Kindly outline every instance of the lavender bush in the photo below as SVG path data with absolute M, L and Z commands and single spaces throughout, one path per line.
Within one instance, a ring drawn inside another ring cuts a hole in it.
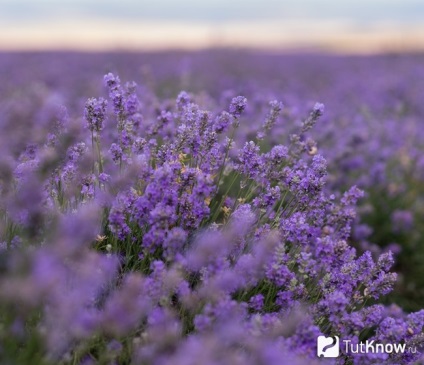
M 364 112 L 353 114 L 349 132 L 342 130 L 346 118 L 319 102 L 301 103 L 302 87 L 294 87 L 291 94 L 279 101 L 272 83 L 266 93 L 259 83 L 255 93 L 242 73 L 231 79 L 210 80 L 208 95 L 197 90 L 179 92 L 173 100 L 164 95 L 156 95 L 146 73 L 141 87 L 132 82 L 123 83 L 116 74 L 107 73 L 104 78 L 105 93 L 90 85 L 93 95 L 71 102 L 68 110 L 62 104 L 73 92 L 56 84 L 57 96 L 38 84 L 19 97 L 8 97 L 9 85 L 3 85 L 2 130 L 14 137 L 3 139 L 0 172 L 0 314 L 0 359 L 7 364 L 307 364 L 322 363 L 347 364 L 419 364 L 424 350 L 424 310 L 406 311 L 384 299 L 398 282 L 393 267 L 399 244 L 403 245 L 422 206 L 396 201 L 402 192 L 416 203 L 420 187 L 409 190 L 420 178 L 411 168 L 420 162 L 420 143 L 410 150 L 382 127 L 367 152 L 389 146 L 370 159 L 355 153 L 369 138 L 373 117 Z M 320 335 L 337 336 L 355 347 L 364 342 L 406 345 L 404 352 L 353 353 L 342 346 L 340 358 L 317 358 L 317 339 Z M 391 250 L 378 248 L 371 237 L 398 240 Z M 406 111 L 401 109 L 394 116 L 414 119 Z M 164 62 L 160 80 L 167 79 L 168 65 Z M 342 97 L 333 90 L 328 93 L 336 103 Z M 383 113 L 385 105 L 376 102 L 374 112 Z M 401 131 L 405 138 L 417 138 L 411 131 Z M 230 89 L 244 88 L 246 97 Z M 272 60 L 258 56 L 262 66 Z M 221 86 L 225 90 L 217 97 L 213 96 Z M 383 203 L 391 207 L 376 213 Z M 163 81 L 162 93 L 169 93 Z M 337 122 L 341 132 L 333 129 Z

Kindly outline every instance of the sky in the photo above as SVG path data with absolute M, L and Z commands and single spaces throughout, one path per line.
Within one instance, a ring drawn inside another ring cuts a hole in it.
M 284 48 L 296 49 L 303 48 L 321 48 L 365 52 L 388 50 L 424 49 L 424 0 L 220 0 L 35 0 L 0 0 L 0 49 L 77 49 L 89 51 L 116 49 L 145 50 L 175 48 L 235 47 Z

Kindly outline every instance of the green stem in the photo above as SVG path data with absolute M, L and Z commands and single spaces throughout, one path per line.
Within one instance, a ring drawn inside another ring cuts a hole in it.
M 233 141 L 235 135 L 236 127 L 234 126 L 228 143 L 225 154 L 223 162 L 220 170 L 219 177 L 217 183 L 217 189 L 216 194 L 218 191 L 221 180 L 225 167 L 227 158 L 228 158 L 230 148 Z
M 102 173 L 103 171 L 103 167 L 101 151 L 100 144 L 100 140 L 99 136 L 96 136 L 96 144 L 98 156 L 99 166 L 99 173 Z
M 212 222 L 216 222 L 215 221 L 219 214 L 223 203 L 228 195 L 232 187 L 239 176 L 240 174 L 237 172 L 234 177 L 230 184 L 225 193 L 222 197 L 217 207 L 214 206 L 213 209 L 214 210 L 214 214 L 211 219 Z

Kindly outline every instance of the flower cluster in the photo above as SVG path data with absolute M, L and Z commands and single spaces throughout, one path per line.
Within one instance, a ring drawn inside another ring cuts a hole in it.
M 165 102 L 155 110 L 146 109 L 134 83 L 121 84 L 120 78 L 110 73 L 104 77 L 110 100 L 90 98 L 85 104 L 84 115 L 91 136 L 70 128 L 57 132 L 57 143 L 53 146 L 46 141 L 29 145 L 16 157 L 10 150 L 1 168 L 0 203 L 1 229 L 0 276 L 0 356 L 6 363 L 63 364 L 128 363 L 153 364 L 318 364 L 315 341 L 319 335 L 336 336 L 357 343 L 367 340 L 382 343 L 403 343 L 418 352 L 367 354 L 342 354 L 333 364 L 408 364 L 419 361 L 424 344 L 424 310 L 408 314 L 396 306 L 384 306 L 380 300 L 394 288 L 397 276 L 391 270 L 395 262 L 391 250 L 375 258 L 370 251 L 360 252 L 352 245 L 352 230 L 358 226 L 357 201 L 365 195 L 356 185 L 341 192 L 335 188 L 327 169 L 327 160 L 317 151 L 317 143 L 306 135 L 323 116 L 324 106 L 317 102 L 286 139 L 288 143 L 273 143 L 271 137 L 283 116 L 283 104 L 273 100 L 264 121 L 253 127 L 244 125 L 244 115 L 249 113 L 248 98 L 233 96 L 224 110 L 204 110 L 193 95 L 181 91 L 174 103 Z M 399 210 L 392 219 L 410 221 L 409 215 Z

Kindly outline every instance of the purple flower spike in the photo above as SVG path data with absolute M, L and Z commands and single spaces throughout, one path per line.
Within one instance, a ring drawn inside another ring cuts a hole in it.
M 239 118 L 240 116 L 244 111 L 247 105 L 247 100 L 245 97 L 241 96 L 237 96 L 232 99 L 229 109 L 230 114 L 232 114 L 235 118 Z

